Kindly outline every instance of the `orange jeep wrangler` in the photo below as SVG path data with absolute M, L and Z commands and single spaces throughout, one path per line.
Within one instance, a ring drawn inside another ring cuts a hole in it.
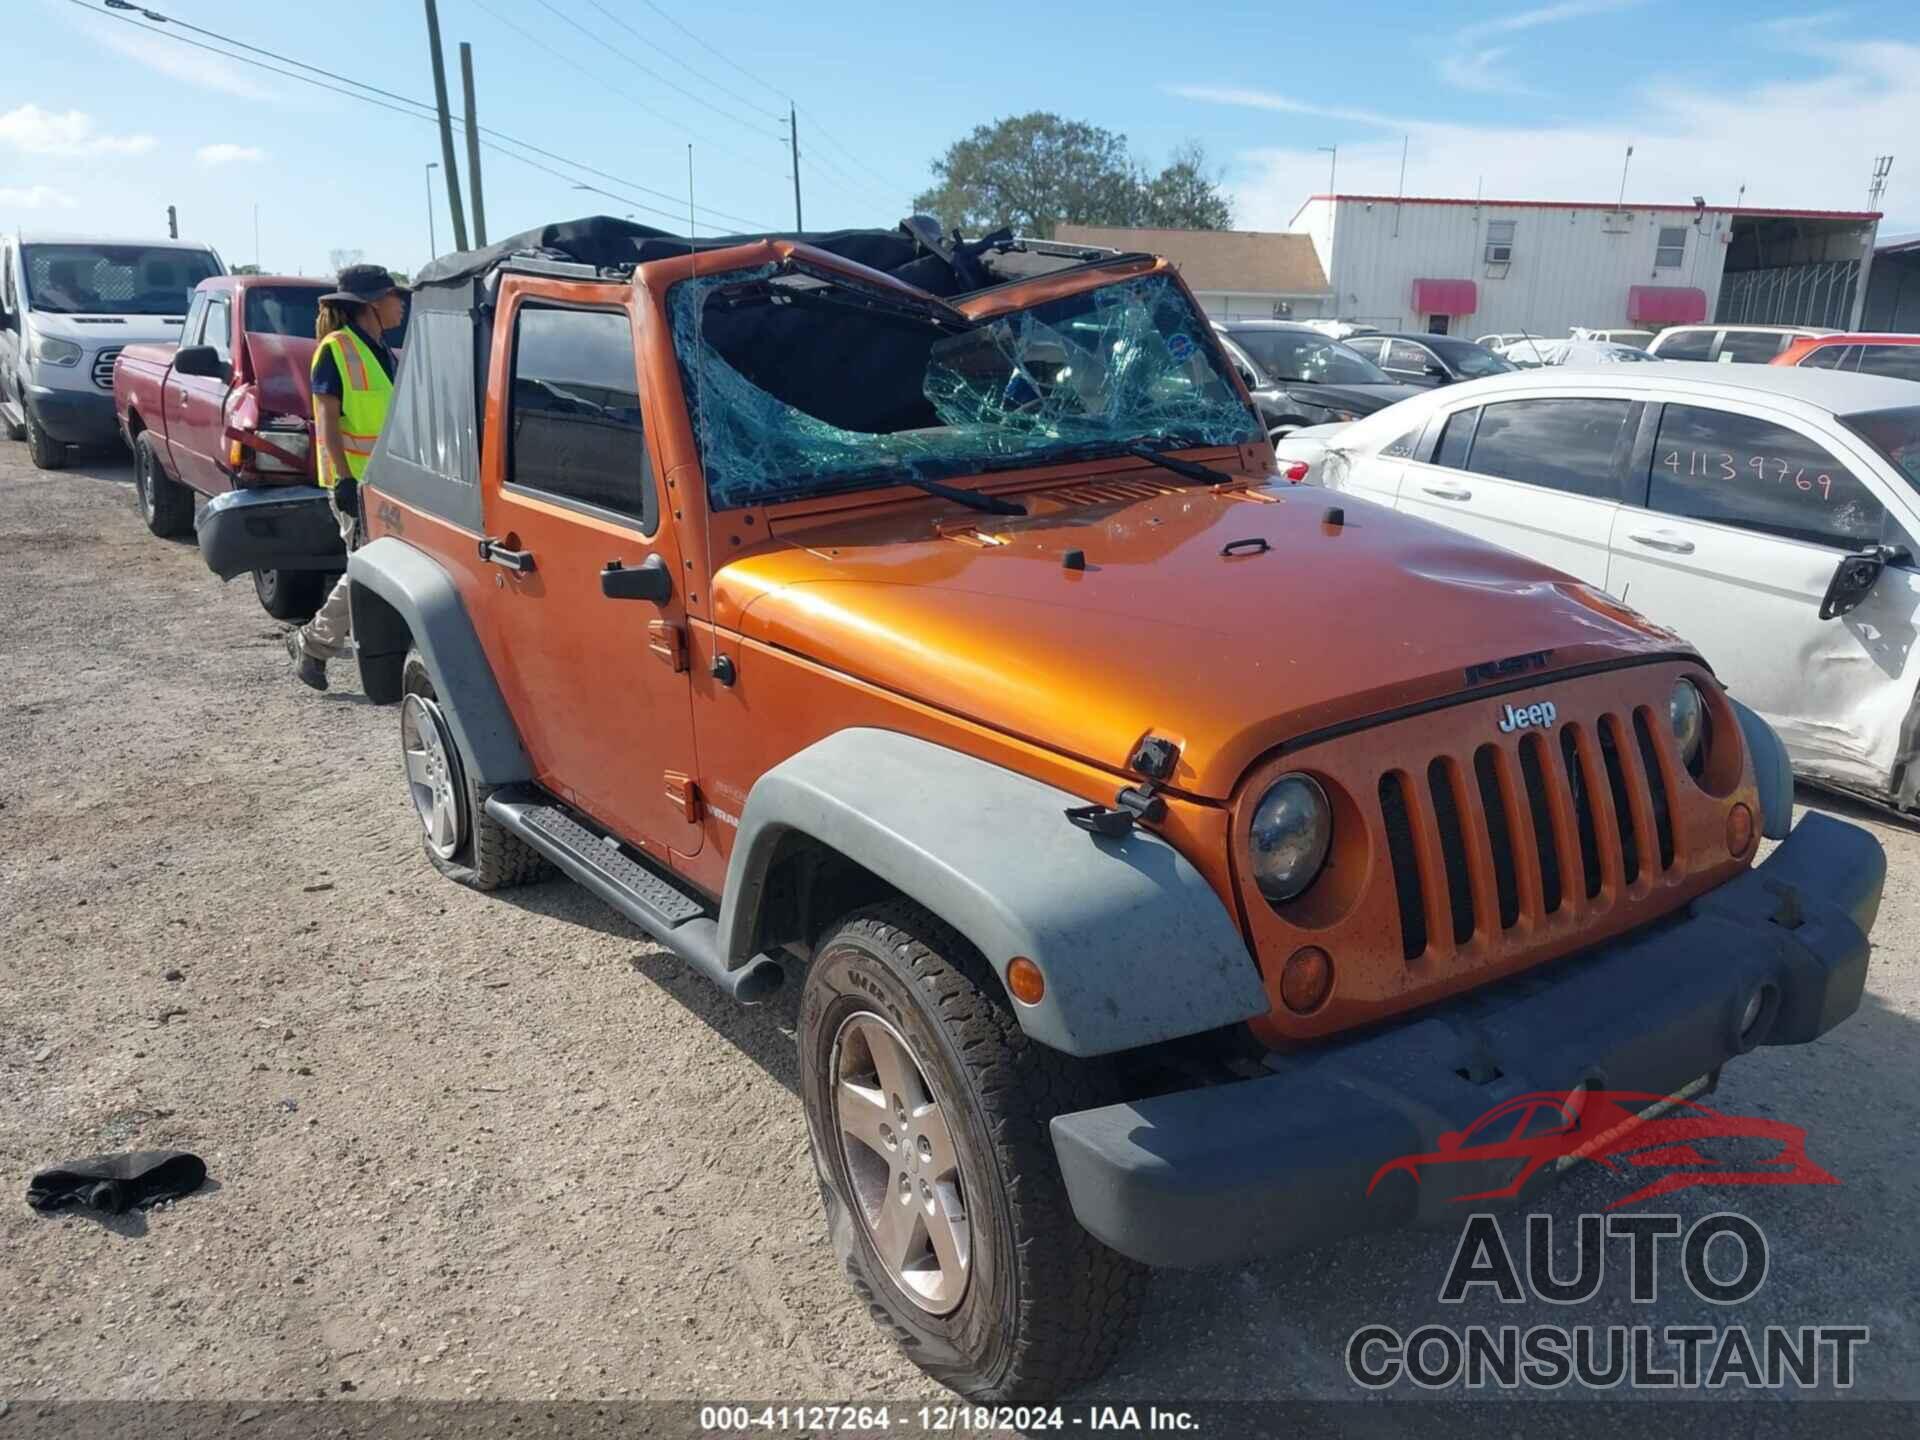
M 1857 1008 L 1885 861 L 1865 831 L 1815 814 L 1790 830 L 1793 780 L 1782 744 L 1686 643 L 1581 582 L 1430 523 L 1276 477 L 1261 420 L 1180 275 L 1159 258 L 943 237 L 935 227 L 692 243 L 607 219 L 562 224 L 438 262 L 420 277 L 396 397 L 363 500 L 372 538 L 349 561 L 362 682 L 372 699 L 398 702 L 405 774 L 433 865 L 480 890 L 563 871 L 743 1003 L 797 978 L 799 1075 L 828 1230 L 858 1293 L 928 1373 L 972 1398 L 1040 1400 L 1100 1373 L 1125 1339 L 1149 1267 L 1215 1264 L 1453 1215 L 1452 1197 L 1498 1186 L 1468 1164 L 1368 1187 L 1383 1162 L 1425 1150 L 1507 1097 L 1547 1089 L 1679 1093 L 1755 1046 L 1808 1043 Z

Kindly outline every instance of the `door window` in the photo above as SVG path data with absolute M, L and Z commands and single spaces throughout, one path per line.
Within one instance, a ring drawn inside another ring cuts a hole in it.
M 1653 452 L 1648 506 L 1655 511 L 1848 550 L 1879 541 L 1887 522 L 1883 506 L 1868 487 L 1823 447 L 1797 432 L 1755 417 L 1707 408 L 1668 404 L 1662 414 Z
M 1768 363 L 1779 353 L 1786 336 L 1774 332 L 1730 331 L 1725 334 L 1718 358 L 1733 363 Z
M 191 300 L 183 325 L 180 341 L 180 348 L 186 348 L 201 343 L 202 326 L 207 308 L 207 296 L 197 293 Z
M 231 315 L 230 302 L 225 296 L 207 301 L 203 326 L 204 343 L 212 347 L 222 362 L 231 363 Z
M 1916 381 L 1920 381 L 1920 345 L 1865 345 L 1859 349 L 1858 369 L 1862 372 Z
M 1446 468 L 1465 470 L 1473 439 L 1475 424 L 1480 412 L 1477 408 L 1457 412 L 1448 418 L 1432 463 Z
M 656 497 L 645 443 L 631 331 L 626 313 L 527 306 L 516 315 L 507 465 L 507 482 L 638 521 L 643 532 L 651 535 L 657 524 Z
M 1343 343 L 1376 363 L 1380 362 L 1382 349 L 1385 343 L 1380 337 L 1351 337 Z
M 1467 469 L 1475 473 L 1519 481 L 1591 498 L 1618 499 L 1614 460 L 1633 404 L 1625 399 L 1558 398 L 1511 401 L 1485 406 L 1473 438 Z
M 1657 340 L 1659 358 L 1677 360 L 1705 360 L 1709 358 L 1715 332 L 1711 330 L 1685 329 L 1668 332 Z

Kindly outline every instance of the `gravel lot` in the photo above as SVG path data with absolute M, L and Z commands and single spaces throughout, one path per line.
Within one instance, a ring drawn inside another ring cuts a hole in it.
M 589 1397 L 939 1398 L 857 1306 L 825 1242 L 795 1089 L 791 1005 L 739 1011 L 584 893 L 558 881 L 490 899 L 439 880 L 422 858 L 399 775 L 394 713 L 364 703 L 346 667 L 324 698 L 291 683 L 277 631 L 243 582 L 222 590 L 189 545 L 151 538 L 135 514 L 128 467 L 114 459 L 40 475 L 18 445 L 0 442 L 0 954 L 0 1172 L 16 1198 L 0 1208 L 0 1395 L 17 1405 L 54 1398 Z M 1458 1233 L 1403 1235 L 1234 1271 L 1158 1277 L 1140 1338 L 1093 1398 L 1352 1398 L 1343 1347 L 1362 1323 L 1867 1323 L 1855 1398 L 1920 1398 L 1916 1031 L 1920 834 L 1840 806 L 1876 830 L 1893 864 L 1862 1012 L 1816 1046 L 1762 1052 L 1730 1070 L 1713 1105 L 1805 1125 L 1811 1155 L 1841 1179 L 1839 1188 L 1682 1192 L 1669 1203 L 1686 1218 L 1732 1207 L 1758 1220 L 1772 1245 L 1767 1285 L 1733 1317 L 1691 1299 L 1671 1267 L 1656 1307 L 1634 1307 L 1621 1280 L 1575 1317 L 1544 1304 L 1439 1306 L 1436 1296 Z M 190 1147 L 208 1159 L 215 1184 L 175 1206 L 119 1221 L 35 1217 L 18 1199 L 35 1168 L 96 1150 Z M 1616 1182 L 1587 1175 L 1552 1193 L 1557 1218 L 1605 1206 Z

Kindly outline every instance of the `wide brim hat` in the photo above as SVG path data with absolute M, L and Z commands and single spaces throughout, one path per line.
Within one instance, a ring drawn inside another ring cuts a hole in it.
M 352 265 L 340 271 L 336 281 L 337 289 L 319 297 L 322 302 L 338 302 L 356 304 L 371 304 L 387 294 L 397 292 L 404 295 L 410 293 L 409 287 L 396 281 L 386 268 L 375 265 Z

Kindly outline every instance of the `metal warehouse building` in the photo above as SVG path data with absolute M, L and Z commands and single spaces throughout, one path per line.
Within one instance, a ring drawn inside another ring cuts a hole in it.
M 1879 213 L 1709 207 L 1702 201 L 1681 205 L 1449 199 L 1338 194 L 1313 196 L 1295 215 L 1291 228 L 1310 237 L 1334 296 L 1333 314 L 1382 328 L 1464 334 L 1525 331 L 1562 336 L 1572 328 L 1650 328 L 1708 320 L 1858 328 L 1873 253 Z

